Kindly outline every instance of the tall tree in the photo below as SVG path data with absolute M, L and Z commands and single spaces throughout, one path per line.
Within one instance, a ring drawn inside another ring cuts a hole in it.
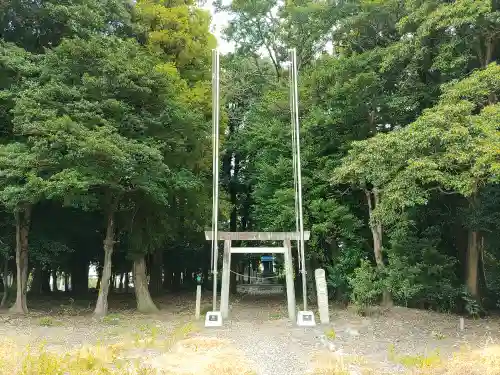
M 59 174 L 50 177 L 46 191 L 48 198 L 59 198 L 64 202 L 90 208 L 99 208 L 104 216 L 105 233 L 103 274 L 95 314 L 102 315 L 107 312 L 107 298 L 111 273 L 111 259 L 117 238 L 118 215 L 127 199 L 132 199 L 136 195 L 144 195 L 159 204 L 165 204 L 169 185 L 173 177 L 163 157 L 169 155 L 168 150 L 175 150 L 185 137 L 174 136 L 183 125 L 193 123 L 189 121 L 194 115 L 184 112 L 181 92 L 185 86 L 174 68 L 164 64 L 155 56 L 133 41 L 126 41 L 113 37 L 100 37 L 93 37 L 88 41 L 77 39 L 65 41 L 57 48 L 46 54 L 40 80 L 29 87 L 20 95 L 15 111 L 19 134 L 28 136 L 26 144 L 30 150 L 38 150 L 39 144 L 48 147 L 57 158 Z
M 379 220 L 394 221 L 409 207 L 427 203 L 433 190 L 444 192 L 458 194 L 466 198 L 474 212 L 479 209 L 479 191 L 490 182 L 498 182 L 498 176 L 495 172 L 500 161 L 500 154 L 494 145 L 498 145 L 500 137 L 498 130 L 498 102 L 492 98 L 498 98 L 500 83 L 500 70 L 497 64 L 492 64 L 485 69 L 475 72 L 469 77 L 446 86 L 439 102 L 434 108 L 425 111 L 414 123 L 405 128 L 386 135 L 378 135 L 368 140 L 356 143 L 335 174 L 342 180 L 355 182 L 359 187 L 367 183 L 377 187 L 384 199 L 376 209 Z M 469 230 L 469 243 L 467 251 L 466 283 L 468 290 L 473 297 L 479 298 L 478 279 L 482 251 L 477 222 L 464 223 Z

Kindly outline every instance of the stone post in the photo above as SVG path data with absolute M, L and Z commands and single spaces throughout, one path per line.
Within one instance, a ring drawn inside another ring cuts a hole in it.
M 329 322 L 328 294 L 324 269 L 316 269 L 315 272 L 316 287 L 317 293 L 317 301 L 321 324 L 328 324 Z
M 200 317 L 201 307 L 201 285 L 197 285 L 196 294 L 196 299 L 195 314 L 195 318 L 197 321 Z
M 229 300 L 230 282 L 231 252 L 231 240 L 225 240 L 224 244 L 223 265 L 221 285 L 221 302 L 220 311 L 223 319 L 227 319 L 229 312 Z

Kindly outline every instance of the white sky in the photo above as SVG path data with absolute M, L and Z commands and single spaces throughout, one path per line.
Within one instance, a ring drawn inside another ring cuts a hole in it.
M 212 5 L 212 0 L 208 0 L 206 5 L 203 6 L 204 9 L 210 10 L 212 17 L 212 32 L 216 37 L 218 41 L 218 47 L 222 55 L 223 54 L 234 51 L 234 45 L 223 40 L 222 35 L 223 30 L 227 25 L 230 18 L 229 15 L 222 13 L 215 13 L 214 7 Z M 223 2 L 225 6 L 231 1 L 225 0 Z

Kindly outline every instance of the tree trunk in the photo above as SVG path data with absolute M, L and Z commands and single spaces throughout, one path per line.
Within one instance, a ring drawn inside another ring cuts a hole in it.
M 98 298 L 94 312 L 94 315 L 99 317 L 107 315 L 108 305 L 108 298 L 110 283 L 112 263 L 112 257 L 115 241 L 115 228 L 114 207 L 108 212 L 106 234 L 103 244 L 104 252 L 104 262 Z
M 1 308 L 5 307 L 7 301 L 8 295 L 9 286 L 8 285 L 8 274 L 9 270 L 8 263 L 8 255 L 7 255 L 4 260 L 4 267 L 2 277 L 4 288 L 2 300 L 1 299 L 0 306 Z
M 168 260 L 165 258 L 168 258 L 164 256 L 163 259 L 164 259 L 163 266 L 163 271 L 164 275 L 163 280 L 163 290 L 170 290 L 172 285 L 172 272 L 168 264 Z
M 180 290 L 180 286 L 181 282 L 180 276 L 181 272 L 182 272 L 180 267 L 176 268 L 175 267 L 172 277 L 172 291 L 176 292 Z
M 369 226 L 372 233 L 374 255 L 377 267 L 379 271 L 383 271 L 385 267 L 382 250 L 383 246 L 383 229 L 382 225 L 373 215 L 373 211 L 378 205 L 380 201 L 380 194 L 378 190 L 374 188 L 373 191 L 365 190 L 365 194 L 366 194 L 369 212 Z M 384 306 L 388 306 L 392 304 L 392 298 L 390 292 L 385 288 L 383 289 L 382 304 Z
M 64 288 L 66 293 L 69 292 L 69 275 L 66 271 L 64 274 L 64 284 L 65 284 Z
M 28 276 L 28 239 L 31 216 L 31 206 L 27 206 L 15 213 L 16 225 L 16 265 L 17 271 L 16 284 L 16 300 L 14 304 L 10 309 L 11 312 L 24 314 L 28 312 L 26 297 Z
M 130 284 L 129 275 L 129 271 L 127 271 L 125 275 L 124 290 L 125 293 L 128 293 L 129 291 L 129 282 Z
M 476 231 L 471 230 L 469 233 L 468 247 L 467 254 L 467 262 L 466 283 L 468 291 L 474 299 L 479 299 L 479 288 L 478 277 L 479 261 L 481 249 L 481 243 L 480 234 Z
M 96 288 L 99 292 L 101 286 L 102 276 L 102 272 L 103 268 L 100 266 L 98 267 L 97 268 L 97 277 Z
M 79 257 L 72 262 L 71 269 L 71 292 L 75 295 L 84 295 L 88 293 L 89 275 L 89 261 L 86 259 L 80 259 Z
M 57 292 L 58 291 L 57 280 L 57 272 L 56 270 L 52 270 L 51 272 L 52 278 L 52 290 L 53 292 Z
M 50 271 L 45 269 L 42 269 L 41 272 L 41 289 L 42 293 L 46 294 L 50 294 L 51 290 L 50 285 Z
M 137 308 L 139 312 L 150 313 L 159 312 L 153 301 L 149 293 L 147 280 L 146 273 L 146 266 L 144 256 L 134 260 L 133 267 L 134 287 L 137 304 Z
M 471 296 L 477 300 L 480 298 L 479 277 L 479 265 L 482 249 L 483 240 L 481 235 L 476 228 L 470 228 L 468 234 L 468 242 L 466 258 L 466 283 L 467 289 Z M 480 203 L 478 196 L 477 189 L 471 196 L 469 200 L 469 207 L 473 214 L 476 212 Z
M 162 288 L 162 278 L 163 256 L 163 249 L 157 249 L 152 256 L 152 261 L 150 264 L 150 275 L 149 290 L 152 295 L 160 295 Z
M 35 267 L 33 274 L 33 277 L 30 288 L 30 293 L 37 294 L 41 294 L 42 292 L 42 281 L 43 275 L 42 268 L 41 264 L 36 264 Z
M 297 290 L 298 295 L 302 293 L 302 276 L 300 272 L 301 265 L 299 261 L 298 254 L 298 248 L 296 257 L 292 256 L 292 262 L 294 269 L 294 285 L 296 292 Z M 292 255 L 293 253 L 293 246 L 292 244 Z
M 115 289 L 116 275 L 117 274 L 112 273 L 111 275 L 110 282 L 109 293 L 113 293 Z
M 123 292 L 124 280 L 124 274 L 122 273 L 120 273 L 119 284 L 119 292 L 121 293 Z

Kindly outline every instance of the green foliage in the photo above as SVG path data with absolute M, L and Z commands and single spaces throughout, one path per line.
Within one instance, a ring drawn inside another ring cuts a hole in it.
M 463 288 L 460 296 L 464 303 L 464 308 L 467 313 L 471 316 L 475 318 L 477 318 L 484 313 L 484 310 L 480 303 L 477 299 L 472 296 L 466 288 Z
M 78 37 L 87 38 L 92 35 L 99 34 L 107 34 L 111 33 L 125 35 L 130 32 L 132 8 L 130 2 L 122 0 L 70 0 L 64 1 L 52 0 L 40 2 L 34 2 L 27 0 L 11 0 L 0 3 L 0 27 L 2 38 L 32 52 L 43 52 L 44 48 L 52 48 L 58 45 L 65 37 Z
M 404 306 L 419 307 L 428 307 L 444 311 L 453 311 L 457 306 L 460 291 L 455 271 L 457 260 L 440 252 L 439 247 L 440 236 L 439 229 L 430 227 L 418 236 L 410 229 L 395 231 L 391 237 L 391 249 L 388 256 L 389 262 L 384 281 L 396 302 Z
M 136 6 L 135 19 L 138 28 L 149 45 L 163 52 L 166 59 L 173 62 L 183 77 L 191 81 L 195 82 L 201 79 L 206 79 L 209 72 L 210 52 L 217 45 L 214 36 L 209 32 L 210 18 L 208 11 L 193 6 L 194 1 L 180 1 L 138 0 Z
M 336 298 L 341 301 L 349 301 L 352 291 L 352 285 L 350 282 L 350 278 L 355 270 L 358 268 L 360 260 L 367 254 L 359 248 L 353 247 L 347 247 L 338 252 L 332 259 L 330 264 L 326 263 L 327 277 L 327 283 L 329 288 L 333 291 Z
M 354 270 L 353 276 L 349 278 L 349 282 L 352 288 L 351 301 L 362 311 L 368 307 L 376 304 L 381 299 L 383 288 L 382 278 L 378 269 L 373 266 L 371 262 L 365 259 L 362 259 L 359 267 Z

